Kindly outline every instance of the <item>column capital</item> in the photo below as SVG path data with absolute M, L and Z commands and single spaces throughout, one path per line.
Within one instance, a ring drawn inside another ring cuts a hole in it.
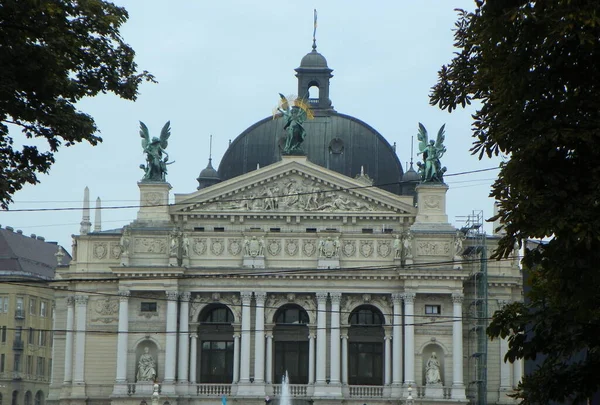
M 317 300 L 319 304 L 321 304 L 326 303 L 328 295 L 328 293 L 324 292 L 317 292 L 316 295 Z
M 271 332 L 267 332 L 269 333 L 265 333 L 265 337 L 268 339 L 273 339 L 273 333 Z
M 241 335 L 239 332 L 235 332 L 233 335 L 234 340 L 235 339 L 239 339 Z
M 267 293 L 263 291 L 258 291 L 260 292 L 255 292 L 254 295 L 257 305 L 263 306 L 265 302 L 267 295 Z
M 462 304 L 462 303 L 464 299 L 464 294 L 460 293 L 453 293 L 451 297 L 454 304 Z
M 198 338 L 198 334 L 196 333 L 190 333 L 190 338 L 192 339 L 196 339 Z
M 87 305 L 87 304 L 89 297 L 90 296 L 84 295 L 76 295 L 75 297 L 75 301 L 77 305 Z
M 69 296 L 67 297 L 66 298 L 66 302 L 67 306 L 72 306 L 70 307 L 74 306 L 75 301 L 74 296 Z
M 416 297 L 416 293 L 412 292 L 404 292 L 402 295 L 402 297 L 405 303 L 414 303 L 415 297 Z
M 498 299 L 497 302 L 500 309 L 509 304 L 510 302 L 509 300 L 505 299 Z
M 250 291 L 243 291 L 239 293 L 243 304 L 248 305 L 249 305 L 252 297 L 252 292 Z
M 127 302 L 129 299 L 131 294 L 129 290 L 122 290 L 118 292 L 118 294 L 120 302 Z
M 181 301 L 185 302 L 189 302 L 191 297 L 191 293 L 189 292 L 181 292 L 179 295 Z
M 340 292 L 333 292 L 329 294 L 331 299 L 332 304 L 334 304 L 339 305 L 341 301 L 342 293 Z
M 342 333 L 340 336 L 341 340 L 348 340 L 348 334 L 346 333 Z
M 392 302 L 395 304 L 401 304 L 403 294 L 401 293 L 393 293 L 391 294 L 392 300 Z
M 168 301 L 177 301 L 179 295 L 177 291 L 166 291 L 165 293 Z

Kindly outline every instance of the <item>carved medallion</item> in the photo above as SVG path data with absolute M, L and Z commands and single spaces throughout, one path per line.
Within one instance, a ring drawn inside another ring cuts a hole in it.
M 96 301 L 95 308 L 96 313 L 106 316 L 117 314 L 119 306 L 118 301 L 107 298 L 105 299 L 101 299 Z
M 270 254 L 274 256 L 278 254 L 280 254 L 279 253 L 281 249 L 281 244 L 279 240 L 271 239 L 267 241 L 267 248 Z
M 441 199 L 439 196 L 433 195 L 429 195 L 431 196 L 426 196 L 424 199 L 424 205 L 429 209 L 440 209 Z
M 242 249 L 242 245 L 240 240 L 238 239 L 230 239 L 228 245 L 228 249 L 229 253 L 233 256 L 235 256 L 239 255 Z
M 111 258 L 115 259 L 119 259 L 121 255 L 123 250 L 122 248 L 119 244 L 115 243 L 111 243 L 110 246 Z
M 377 250 L 380 257 L 387 257 L 391 252 L 391 246 L 389 241 L 379 241 Z
M 362 256 L 366 257 L 370 257 L 373 253 L 373 241 L 367 240 L 361 240 L 360 243 L 360 252 Z
M 354 255 L 356 251 L 356 246 L 355 241 L 344 241 L 342 251 L 345 256 L 350 257 L 354 256 Z
M 315 252 L 316 248 L 314 242 L 310 240 L 306 240 L 308 241 L 304 241 L 303 246 L 303 251 L 305 255 L 309 257 L 313 255 Z
M 106 257 L 108 250 L 108 244 L 105 242 L 99 242 L 94 244 L 93 250 L 94 256 L 97 259 L 103 259 Z
M 224 249 L 224 241 L 221 237 L 217 239 L 211 239 L 211 251 L 214 255 L 219 256 L 221 255 Z
M 144 199 L 145 205 L 149 206 L 153 206 L 160 205 L 162 196 L 161 193 L 157 192 L 149 192 L 144 194 Z
M 192 244 L 192 248 L 194 252 L 198 255 L 203 255 L 206 251 L 206 238 L 193 238 Z
M 286 240 L 286 253 L 290 256 L 295 256 L 298 251 L 298 247 L 299 247 L 297 239 L 289 239 L 291 240 Z

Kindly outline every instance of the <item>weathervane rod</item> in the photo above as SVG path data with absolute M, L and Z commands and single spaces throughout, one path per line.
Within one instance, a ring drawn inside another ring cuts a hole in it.
M 209 148 L 209 160 L 212 160 L 212 134 L 210 135 Z
M 318 10 L 314 9 L 314 20 L 313 39 L 313 43 L 312 47 L 313 51 L 316 51 L 317 46 L 316 45 L 316 38 L 317 20 L 317 11 Z

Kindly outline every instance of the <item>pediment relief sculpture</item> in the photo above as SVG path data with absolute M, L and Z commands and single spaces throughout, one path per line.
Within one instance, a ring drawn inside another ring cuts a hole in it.
M 223 201 L 219 201 L 202 206 L 202 209 L 210 210 L 241 211 L 298 211 L 321 212 L 359 212 L 392 211 L 376 203 L 367 201 L 343 191 L 335 190 L 323 183 L 319 183 L 313 180 L 296 176 L 286 177 L 247 189 L 243 192 L 234 194 L 230 198 L 224 197 Z

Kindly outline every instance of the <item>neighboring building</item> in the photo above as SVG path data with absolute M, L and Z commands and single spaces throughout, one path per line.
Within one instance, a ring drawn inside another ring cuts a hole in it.
M 0 300 L 0 403 L 4 405 L 43 405 L 47 397 L 52 367 L 52 356 L 54 292 L 47 282 L 54 278 L 55 269 L 59 261 L 64 265 L 68 265 L 71 257 L 60 250 L 56 243 L 45 242 L 44 238 L 34 235 L 26 236 L 10 227 L 0 229 Z
M 91 232 L 87 204 L 81 234 L 76 236 L 71 267 L 59 269 L 56 279 L 56 331 L 55 352 L 49 402 L 56 404 L 137 404 L 149 401 L 154 379 L 161 386 L 160 403 L 205 405 L 217 403 L 224 394 L 234 404 L 262 404 L 266 396 L 280 398 L 282 376 L 288 372 L 291 393 L 297 404 L 385 404 L 406 399 L 409 385 L 420 403 L 510 403 L 509 395 L 521 375 L 522 364 L 503 364 L 506 341 L 487 341 L 484 330 L 492 312 L 505 302 L 521 299 L 521 276 L 517 261 L 486 261 L 498 239 L 482 234 L 482 216 L 476 216 L 460 231 L 449 224 L 446 213 L 446 184 L 419 184 L 413 169 L 405 174 L 392 146 L 368 124 L 334 110 L 329 95 L 331 72 L 324 57 L 313 48 L 297 68 L 298 94 L 310 94 L 315 119 L 303 123 L 308 134 L 303 145 L 307 156 L 281 156 L 284 120 L 269 117 L 249 127 L 228 147 L 217 172 L 211 164 L 199 174 L 199 191 L 175 195 L 175 203 L 168 205 L 170 185 L 164 182 L 139 182 L 141 207 L 135 221 L 119 230 Z

